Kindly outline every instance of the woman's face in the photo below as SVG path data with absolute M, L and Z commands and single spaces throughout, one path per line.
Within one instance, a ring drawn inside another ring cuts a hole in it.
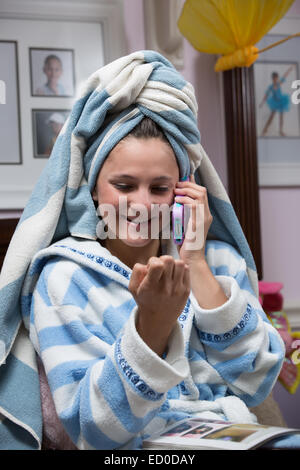
M 170 207 L 174 201 L 174 188 L 179 179 L 179 170 L 174 153 L 170 145 L 158 138 L 139 139 L 132 137 L 128 137 L 115 146 L 105 161 L 98 176 L 92 198 L 97 201 L 99 213 L 104 217 L 103 205 L 109 204 L 114 207 L 115 215 L 115 222 L 110 218 L 106 220 L 111 238 L 120 238 L 127 246 L 146 246 L 154 238 L 158 238 L 158 234 L 162 229 L 162 216 L 153 209 L 153 205 L 164 205 Z

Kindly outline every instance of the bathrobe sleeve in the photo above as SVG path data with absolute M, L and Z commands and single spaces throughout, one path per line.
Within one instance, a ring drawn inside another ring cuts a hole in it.
M 32 302 L 30 335 L 44 366 L 58 415 L 71 439 L 79 449 L 114 449 L 129 445 L 133 448 L 138 447 L 143 435 L 143 430 L 159 411 L 168 390 L 183 380 L 188 373 L 188 363 L 184 355 L 184 344 L 182 332 L 178 324 L 174 329 L 168 347 L 168 354 L 163 360 L 151 350 L 140 338 L 135 327 L 136 306 L 131 309 L 133 299 L 115 299 L 113 306 L 104 298 L 110 287 L 110 281 L 101 279 L 100 274 L 83 269 L 70 260 L 53 260 L 46 264 L 35 287 Z
M 214 368 L 228 386 L 229 393 L 238 396 L 250 407 L 256 406 L 268 396 L 279 374 L 285 354 L 284 346 L 280 336 L 275 328 L 270 323 L 261 307 L 260 303 L 253 291 L 247 273 L 245 260 L 240 256 L 234 248 L 223 242 L 208 242 L 207 253 L 207 261 L 213 274 L 222 287 L 228 299 L 222 306 L 211 310 L 201 309 L 192 292 L 191 300 L 195 313 L 195 325 L 198 331 L 198 335 L 205 351 L 206 359 Z

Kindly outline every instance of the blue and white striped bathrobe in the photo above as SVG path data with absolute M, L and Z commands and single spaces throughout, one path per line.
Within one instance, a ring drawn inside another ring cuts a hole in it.
M 172 334 L 166 357 L 161 359 L 140 338 L 135 328 L 136 303 L 128 289 L 131 270 L 96 241 L 81 240 L 69 237 L 40 252 L 30 267 L 30 278 L 34 279 L 38 274 L 38 281 L 27 285 L 22 297 L 25 324 L 30 331 L 30 338 L 43 362 L 58 414 L 66 430 L 77 447 L 81 449 L 99 449 L 140 448 L 143 439 L 172 421 L 209 411 L 214 413 L 211 417 L 221 416 L 237 422 L 254 422 L 246 406 L 255 406 L 268 395 L 278 375 L 283 357 L 282 342 L 277 332 L 268 322 L 252 289 L 248 278 L 244 259 L 227 242 L 207 241 L 206 255 L 209 266 L 229 298 L 223 306 L 210 310 L 200 308 L 193 294 L 191 294 Z

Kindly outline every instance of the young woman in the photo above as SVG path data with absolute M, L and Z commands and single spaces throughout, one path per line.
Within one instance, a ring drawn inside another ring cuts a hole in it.
M 100 207 L 104 204 L 116 204 L 117 235 L 111 239 L 106 237 L 103 244 L 110 252 L 133 270 L 129 284 L 129 288 L 138 305 L 137 326 L 138 333 L 154 352 L 161 355 L 166 351 L 168 339 L 185 305 L 192 285 L 200 305 L 204 308 L 214 308 L 226 302 L 227 298 L 206 264 L 203 242 L 197 249 L 189 250 L 185 248 L 189 242 L 187 233 L 186 241 L 180 248 L 178 261 L 169 255 L 161 255 L 161 240 L 157 238 L 151 239 L 151 210 L 156 205 L 166 204 L 171 207 L 175 201 L 195 206 L 194 213 L 198 204 L 205 207 L 203 222 L 205 235 L 207 235 L 211 219 L 205 188 L 191 182 L 179 182 L 179 169 L 172 148 L 155 125 L 149 118 L 145 118 L 135 130 L 116 145 L 107 158 L 99 174 L 93 194 L 94 199 Z M 127 195 L 128 212 L 146 208 L 147 220 L 141 224 L 136 224 L 137 217 L 132 216 L 127 218 L 128 227 L 125 231 L 125 238 L 120 238 L 118 223 L 119 217 L 118 210 L 119 198 Z M 130 231 L 131 224 L 136 225 L 137 236 L 132 237 Z M 146 229 L 146 237 L 142 238 L 143 223 Z M 160 133 L 160 137 L 152 137 Z
M 257 298 L 257 279 L 251 254 L 226 193 L 200 144 L 193 90 L 166 59 L 154 52 L 146 51 L 121 58 L 96 72 L 89 80 L 56 142 L 47 167 L 33 194 L 11 243 L 3 273 L 2 292 L 6 294 L 5 319 L 10 340 L 8 360 L 24 364 L 24 351 L 32 344 L 43 365 L 59 419 L 77 449 L 139 449 L 145 437 L 186 416 L 203 416 L 255 423 L 255 417 L 248 409 L 266 398 L 278 376 L 284 355 L 283 345 L 279 335 L 267 320 Z M 36 397 L 33 351 L 26 356 L 26 377 L 31 377 L 21 395 L 14 389 L 18 409 L 7 411 L 2 407 L 8 428 L 16 425 L 16 420 L 8 417 L 17 416 L 21 446 L 33 436 L 40 446 L 39 422 L 31 423 L 20 405 L 25 399 L 33 408 Z M 152 207 L 172 207 L 175 200 L 191 208 L 183 244 L 176 246 L 172 237 L 164 237 L 166 226 L 160 212 L 154 212 Z M 21 305 L 23 323 L 30 336 L 30 345 L 23 329 L 17 330 L 17 305 Z M 26 260 L 18 255 L 19 239 L 27 242 Z M 116 217 L 105 217 L 108 207 Z M 8 388 L 2 392 L 8 403 Z M 203 234 L 195 244 L 195 233 Z M 125 216 L 120 203 L 125 201 Z

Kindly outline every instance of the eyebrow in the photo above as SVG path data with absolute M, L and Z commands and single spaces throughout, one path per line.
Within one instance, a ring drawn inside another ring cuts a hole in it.
M 136 180 L 139 179 L 131 175 L 125 174 L 116 174 L 111 176 L 113 178 L 125 178 L 133 180 Z M 171 181 L 172 179 L 172 177 L 165 175 L 161 175 L 163 176 L 160 176 L 153 178 L 153 181 Z

